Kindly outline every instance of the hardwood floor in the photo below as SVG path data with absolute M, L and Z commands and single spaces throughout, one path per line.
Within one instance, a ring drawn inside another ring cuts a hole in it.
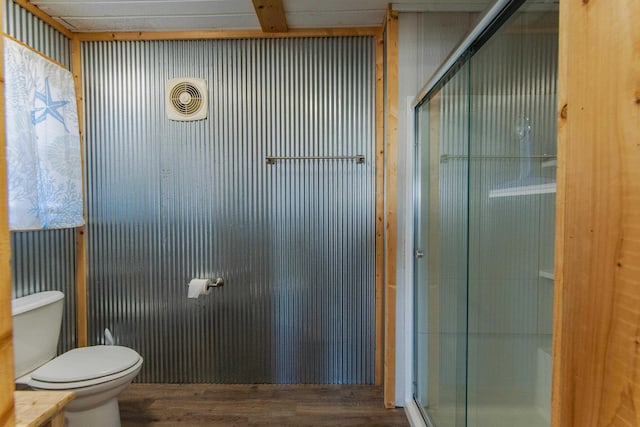
M 122 426 L 307 426 L 409 426 L 403 409 L 384 409 L 382 387 L 359 385 L 213 385 L 195 384 L 183 385 L 161 384 L 132 384 L 119 397 Z

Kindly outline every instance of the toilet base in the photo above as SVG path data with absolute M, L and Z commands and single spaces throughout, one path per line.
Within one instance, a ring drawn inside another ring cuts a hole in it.
M 88 426 L 97 427 L 121 427 L 120 418 L 119 407 L 117 398 L 113 398 L 103 404 L 94 408 L 82 411 L 69 411 L 68 408 L 65 412 L 65 419 L 67 423 L 67 427 L 84 427 Z

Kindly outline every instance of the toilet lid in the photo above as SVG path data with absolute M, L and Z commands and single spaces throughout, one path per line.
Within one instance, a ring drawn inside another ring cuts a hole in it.
M 130 348 L 119 346 L 90 346 L 71 350 L 52 360 L 36 370 L 32 374 L 32 378 L 37 381 L 56 383 L 64 383 L 89 380 L 114 374 L 130 368 L 140 360 L 140 355 Z

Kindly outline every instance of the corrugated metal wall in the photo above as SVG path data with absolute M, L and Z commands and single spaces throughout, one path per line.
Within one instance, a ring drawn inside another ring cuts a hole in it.
M 28 45 L 62 64 L 69 69 L 71 62 L 71 46 L 68 38 L 49 25 L 18 5 L 12 0 L 4 0 L 4 5 L 5 9 L 3 26 L 4 32 Z
M 90 343 L 101 342 L 104 327 L 112 329 L 118 343 L 137 349 L 146 360 L 138 380 L 146 382 L 278 383 L 372 383 L 374 379 L 374 200 L 374 140 L 375 42 L 371 37 L 301 39 L 125 42 L 92 42 L 83 44 L 87 148 Z M 200 77 L 209 81 L 209 119 L 183 123 L 166 120 L 164 103 L 165 81 L 178 76 Z M 365 164 L 343 161 L 289 161 L 267 166 L 264 156 L 349 155 L 364 154 Z M 187 284 L 192 277 L 223 277 L 226 285 L 197 300 L 187 300 Z
M 12 296 L 17 297 L 45 290 L 59 290 L 65 293 L 65 309 L 58 351 L 62 352 L 74 347 L 76 340 L 75 252 L 75 233 L 73 229 L 30 232 L 11 232 L 12 258 Z M 4 0 L 5 9 L 3 26 L 6 33 L 68 67 L 71 62 L 70 45 L 69 39 L 29 12 L 17 5 L 11 0 Z

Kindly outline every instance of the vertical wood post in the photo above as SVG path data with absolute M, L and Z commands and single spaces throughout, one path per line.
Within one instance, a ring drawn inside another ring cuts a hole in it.
M 552 424 L 556 427 L 640 426 L 640 24 L 640 2 L 636 0 L 562 0 L 560 4 L 560 42 L 557 224 L 556 228 Z
M 77 322 L 77 346 L 82 347 L 88 345 L 87 321 L 87 269 L 86 246 L 86 226 L 76 227 L 75 239 L 76 251 L 76 280 Z M 77 37 L 71 38 L 71 46 L 72 64 L 71 69 L 74 79 L 77 106 L 78 110 L 78 125 L 80 140 L 80 146 L 83 177 L 83 192 L 85 203 L 83 207 L 83 216 L 86 221 L 86 185 L 84 181 L 84 142 L 83 109 L 82 74 L 81 47 L 80 41 Z
M 13 426 L 15 421 L 13 392 L 14 388 L 14 369 L 12 333 L 11 298 L 11 256 L 10 235 L 8 225 L 7 172 L 6 165 L 5 122 L 4 85 L 4 61 L 3 38 L 0 36 L 0 426 Z M 0 23 L 3 18 L 3 11 L 0 9 Z
M 389 408 L 395 407 L 395 396 L 396 334 L 396 281 L 397 227 L 397 185 L 398 151 L 398 28 L 398 14 L 389 7 L 386 19 L 386 68 L 387 90 L 386 104 L 387 108 L 386 155 L 386 232 L 385 283 L 385 340 L 384 375 L 384 396 L 385 406 Z
M 383 384 L 384 322 L 383 311 L 384 293 L 384 180 L 385 175 L 384 164 L 384 44 L 382 32 L 376 38 L 376 93 L 375 97 L 376 111 L 375 163 L 376 175 L 375 182 L 376 190 L 375 223 L 375 326 L 376 330 L 375 345 L 375 384 L 379 386 Z

